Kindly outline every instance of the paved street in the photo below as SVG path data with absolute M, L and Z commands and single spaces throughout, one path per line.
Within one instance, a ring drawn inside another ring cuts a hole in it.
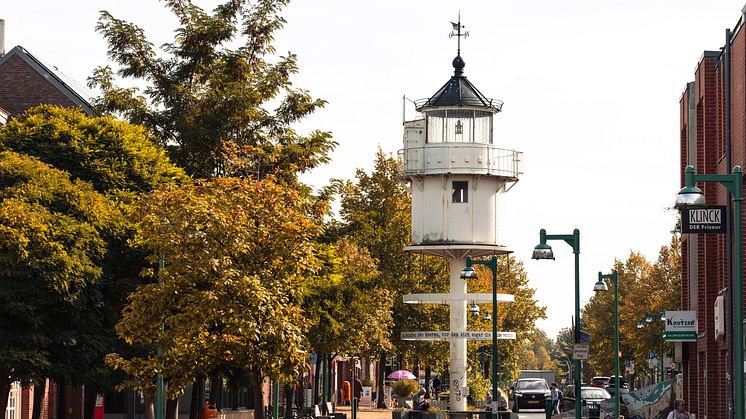
M 519 419 L 534 419 L 545 418 L 546 416 L 543 410 L 535 410 L 537 411 L 533 411 L 527 412 L 523 411 L 518 414 Z
M 363 408 L 358 411 L 357 419 L 391 419 L 391 409 L 373 409 Z M 536 410 L 532 411 L 523 411 L 518 414 L 518 419 L 536 419 L 545 418 L 544 412 L 540 410 Z M 336 409 L 337 412 L 345 413 L 347 415 L 347 419 L 351 419 L 350 410 L 350 406 L 337 406 Z

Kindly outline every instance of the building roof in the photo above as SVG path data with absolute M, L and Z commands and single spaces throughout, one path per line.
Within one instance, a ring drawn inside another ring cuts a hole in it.
M 416 107 L 419 112 L 428 108 L 463 106 L 476 107 L 483 107 L 494 112 L 500 112 L 503 102 L 498 100 L 486 98 L 463 74 L 463 70 L 466 65 L 460 54 L 453 59 L 454 74 L 447 83 L 440 88 L 437 92 L 428 99 L 422 100 L 416 102 Z
M 62 72 L 54 66 L 48 64 L 36 57 L 21 46 L 16 46 L 0 58 L 0 66 L 16 55 L 24 61 L 32 68 L 53 85 L 70 100 L 89 114 L 93 114 L 93 110 L 90 103 L 93 93 L 84 86 Z

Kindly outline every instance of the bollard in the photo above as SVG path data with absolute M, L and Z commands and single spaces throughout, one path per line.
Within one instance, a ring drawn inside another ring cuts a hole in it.
M 545 407 L 546 419 L 551 419 L 553 414 L 553 404 L 552 400 L 550 395 L 550 397 L 545 398 Z

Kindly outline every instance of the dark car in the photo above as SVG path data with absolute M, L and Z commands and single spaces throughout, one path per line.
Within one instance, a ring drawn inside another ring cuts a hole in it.
M 619 377 L 620 387 L 621 388 L 626 389 L 630 388 L 629 387 L 625 379 L 621 376 Z M 616 383 L 615 378 L 615 376 L 610 376 L 609 379 L 608 386 L 610 387 L 614 387 Z
M 600 405 L 602 401 L 611 399 L 612 396 L 603 388 L 587 386 L 581 386 L 581 405 L 588 408 L 589 418 L 600 418 Z M 575 408 L 575 387 L 571 385 L 567 387 L 563 393 L 563 397 L 560 408 L 561 411 L 571 410 Z
M 519 412 L 521 408 L 538 409 L 544 409 L 545 405 L 545 399 L 551 395 L 551 391 L 545 379 L 541 378 L 525 378 L 517 380 L 510 388 L 509 397 L 513 412 Z

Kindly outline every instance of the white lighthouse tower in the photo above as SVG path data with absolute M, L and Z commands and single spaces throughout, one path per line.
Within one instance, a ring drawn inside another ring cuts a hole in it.
M 437 92 L 427 99 L 415 101 L 416 110 L 421 113 L 421 118 L 404 122 L 404 148 L 400 152 L 403 162 L 403 178 L 410 183 L 412 202 L 411 219 L 412 223 L 410 252 L 443 257 L 450 260 L 450 294 L 413 294 L 403 296 L 406 303 L 450 304 L 450 332 L 404 332 L 401 339 L 420 340 L 450 340 L 450 410 L 461 411 L 466 410 L 466 339 L 492 340 L 492 332 L 470 332 L 466 330 L 466 305 L 475 303 L 488 304 L 493 302 L 493 294 L 468 294 L 466 281 L 460 277 L 467 256 L 478 257 L 511 253 L 499 240 L 498 205 L 501 194 L 506 192 L 516 183 L 521 172 L 521 152 L 498 148 L 493 133 L 493 117 L 502 109 L 502 101 L 486 98 L 464 75 L 465 63 L 460 54 L 460 38 L 468 35 L 458 21 L 451 36 L 458 38 L 458 52 L 452 63 L 455 73 Z M 513 302 L 513 295 L 498 294 L 497 302 Z M 515 339 L 515 332 L 498 332 L 500 339 Z

